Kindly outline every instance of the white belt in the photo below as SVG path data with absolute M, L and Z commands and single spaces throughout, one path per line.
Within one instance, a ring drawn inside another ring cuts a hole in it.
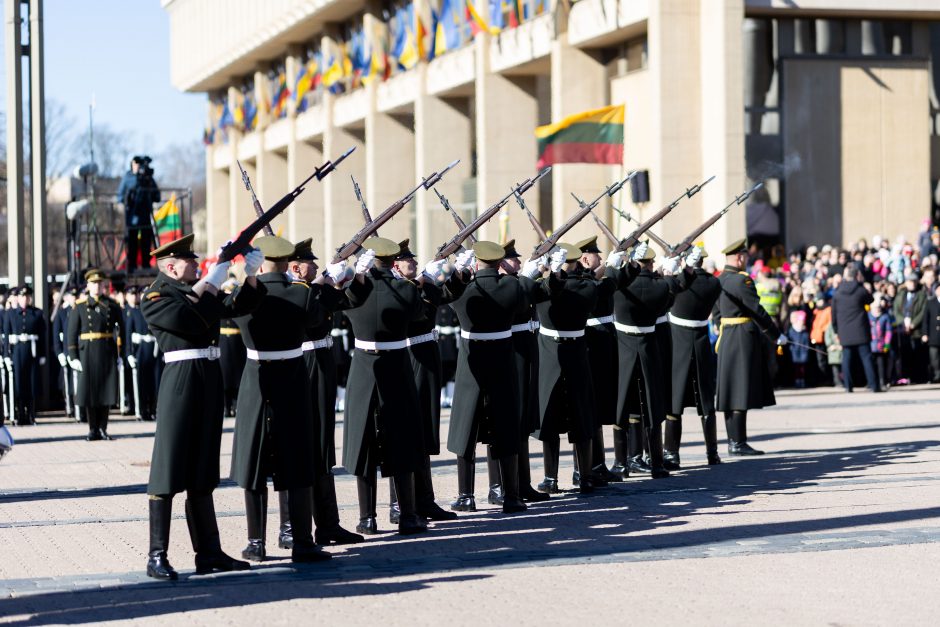
M 584 329 L 574 330 L 560 330 L 552 329 L 541 326 L 539 329 L 539 333 L 546 336 L 556 338 L 575 338 L 582 337 L 586 334 Z
M 461 330 L 460 334 L 463 339 L 482 341 L 501 340 L 510 338 L 512 334 L 511 330 L 492 332 L 472 332 Z
M 247 358 L 257 361 L 270 361 L 287 360 L 302 357 L 303 349 L 299 346 L 298 348 L 276 351 L 259 351 L 248 348 L 246 351 Z
M 163 357 L 165 363 L 170 363 L 189 360 L 202 359 L 216 360 L 219 359 L 220 353 L 219 347 L 211 347 L 196 349 L 186 349 L 166 352 Z
M 304 352 L 325 348 L 331 348 L 333 345 L 333 340 L 331 336 L 328 336 L 322 339 L 314 341 L 307 341 L 302 344 L 301 349 Z
M 438 333 L 436 329 L 434 331 L 421 335 L 409 338 L 405 340 L 408 346 L 413 346 L 419 344 L 430 342 L 437 341 L 438 337 Z
M 361 340 L 357 338 L 355 341 L 355 348 L 363 350 L 372 351 L 400 350 L 406 348 L 408 345 L 408 339 L 403 340 L 380 342 Z
M 528 322 L 524 323 L 517 324 L 512 326 L 510 330 L 511 333 L 526 332 L 534 331 L 540 329 L 540 322 L 536 320 L 529 320 Z
M 34 334 L 12 334 L 8 336 L 10 344 L 15 344 L 21 342 L 25 342 L 29 341 L 34 342 L 39 340 L 39 336 Z
M 344 336 L 348 334 L 348 330 L 346 329 L 338 328 L 334 328 L 330 330 L 330 334 L 333 338 L 334 337 Z
M 155 337 L 151 334 L 140 334 L 135 332 L 131 334 L 131 339 L 132 343 L 137 344 L 141 342 L 145 342 L 149 343 L 155 341 Z
M 587 326 L 599 326 L 610 323 L 614 322 L 614 315 L 608 315 L 603 317 L 595 318 L 589 318 L 586 323 Z
M 655 326 L 637 326 L 629 325 L 614 321 L 615 328 L 619 331 L 632 334 L 649 334 L 655 332 Z
M 440 335 L 457 335 L 460 331 L 460 326 L 436 326 L 435 328 Z
M 691 328 L 697 328 L 706 327 L 708 324 L 708 320 L 694 320 L 681 318 L 670 313 L 668 317 L 671 323 L 679 326 Z
M 658 317 L 655 324 L 661 324 L 666 323 L 670 320 L 669 319 L 668 315 L 665 315 Z

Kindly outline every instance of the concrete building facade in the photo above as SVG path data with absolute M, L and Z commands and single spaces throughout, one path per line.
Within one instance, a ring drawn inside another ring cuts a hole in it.
M 252 100 L 253 122 L 207 133 L 208 241 L 210 250 L 235 234 L 254 216 L 235 161 L 246 168 L 264 205 L 271 205 L 321 162 L 355 145 L 356 153 L 322 184 L 312 184 L 274 228 L 295 241 L 313 235 L 316 250 L 329 253 L 362 226 L 362 215 L 348 175 L 357 177 L 373 215 L 415 186 L 421 177 L 457 158 L 462 162 L 438 187 L 469 220 L 536 170 L 535 128 L 575 113 L 612 104 L 626 104 L 622 165 L 563 164 L 525 198 L 548 230 L 578 210 L 571 193 L 590 198 L 631 169 L 649 171 L 649 202 L 635 202 L 628 189 L 601 206 L 600 215 L 619 236 L 633 227 L 612 211 L 613 205 L 643 220 L 696 183 L 717 176 L 699 195 L 683 202 L 654 230 L 674 243 L 758 180 L 766 180 L 766 191 L 731 212 L 703 238 L 712 251 L 744 233 L 774 235 L 791 248 L 913 232 L 918 221 L 932 215 L 940 167 L 940 105 L 935 58 L 940 60 L 940 0 L 616 0 L 545 1 L 516 27 L 477 33 L 453 49 L 393 69 L 378 80 L 346 81 L 344 90 L 317 87 L 297 99 L 297 77 L 312 58 L 322 60 L 359 32 L 378 50 L 394 42 L 395 12 L 409 4 L 428 32 L 440 0 L 162 0 L 171 22 L 172 80 L 180 90 L 209 93 L 210 119 Z M 422 193 L 381 232 L 384 237 L 410 238 L 422 261 L 455 232 L 455 225 L 432 193 Z M 485 239 L 516 238 L 522 252 L 537 242 L 523 212 L 513 204 L 480 232 Z M 292 94 L 278 109 L 261 105 L 283 86 Z M 584 221 L 565 239 L 572 241 L 597 232 L 593 221 Z M 426 51 L 434 42 L 417 27 Z

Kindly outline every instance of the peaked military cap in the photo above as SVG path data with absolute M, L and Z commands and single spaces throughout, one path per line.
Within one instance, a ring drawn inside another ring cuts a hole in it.
M 310 261 L 318 259 L 312 251 L 312 238 L 308 238 L 294 245 L 294 249 L 289 260 L 293 261 L 297 260 L 302 261 Z
M 599 253 L 601 252 L 597 245 L 597 237 L 596 235 L 578 242 L 574 246 L 578 248 L 581 253 Z
M 400 242 L 399 243 L 400 251 L 396 258 L 399 259 L 412 259 L 417 256 L 410 250 L 410 238 L 407 238 Z
M 152 258 L 159 259 L 170 257 L 185 259 L 195 259 L 197 256 L 192 249 L 194 234 L 189 234 L 163 245 L 150 252 Z
M 486 262 L 494 262 L 502 260 L 506 257 L 506 251 L 504 247 L 494 242 L 490 241 L 479 240 L 473 245 L 472 249 L 478 260 Z
M 747 249 L 747 238 L 743 238 L 735 241 L 722 250 L 723 255 L 730 255 L 737 254 L 741 252 L 745 252 Z
M 505 253 L 505 258 L 520 258 L 521 256 L 517 251 L 515 247 L 515 238 L 505 243 L 503 246 Z
M 100 270 L 95 268 L 91 268 L 85 272 L 84 277 L 86 283 L 95 282 L 99 282 L 107 279 L 107 276 Z
M 557 246 L 566 252 L 566 263 L 571 263 L 577 261 L 580 257 L 582 251 L 578 246 L 566 243 L 559 243 Z
M 287 261 L 292 255 L 295 249 L 294 245 L 288 240 L 280 237 L 271 235 L 257 238 L 253 241 L 253 246 L 261 251 L 266 260 L 275 261 Z
M 378 237 L 371 237 L 363 241 L 362 248 L 368 250 L 373 250 L 377 258 L 394 258 L 398 256 L 401 250 L 400 244 L 386 238 Z

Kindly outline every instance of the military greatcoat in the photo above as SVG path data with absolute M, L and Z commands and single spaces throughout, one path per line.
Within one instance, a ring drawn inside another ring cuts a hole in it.
M 118 401 L 118 366 L 118 361 L 122 357 L 120 345 L 124 334 L 122 313 L 118 304 L 106 296 L 96 298 L 82 297 L 77 301 L 69 316 L 67 334 L 68 358 L 80 360 L 82 366 L 75 402 L 79 407 L 110 407 Z

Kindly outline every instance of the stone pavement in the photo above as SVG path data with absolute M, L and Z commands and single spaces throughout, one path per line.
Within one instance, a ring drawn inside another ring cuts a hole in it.
M 687 415 L 682 453 L 684 469 L 668 479 L 633 478 L 585 498 L 571 491 L 512 518 L 485 504 L 486 464 L 478 463 L 478 512 L 436 525 L 428 535 L 404 538 L 388 532 L 351 547 L 331 548 L 335 558 L 328 564 L 293 566 L 286 551 L 276 549 L 277 499 L 269 515 L 269 560 L 249 572 L 195 577 L 181 496 L 176 499 L 170 558 L 183 577 L 175 585 L 152 581 L 143 575 L 147 537 L 145 490 L 154 425 L 112 417 L 113 442 L 84 442 L 84 426 L 51 415 L 36 427 L 12 428 L 17 447 L 0 465 L 0 623 L 18 625 L 104 622 L 210 624 L 226 623 L 411 624 L 570 624 L 579 619 L 596 625 L 654 621 L 702 624 L 937 624 L 940 594 L 940 387 L 909 387 L 878 395 L 822 389 L 779 393 L 777 407 L 751 414 L 751 443 L 769 452 L 765 457 L 728 460 L 719 467 L 706 467 L 698 418 Z M 226 480 L 215 493 L 223 546 L 235 556 L 246 540 L 242 492 Z M 438 501 L 445 504 L 457 491 L 454 458 L 446 453 L 433 461 Z M 343 524 L 352 529 L 357 518 L 355 480 L 339 471 L 337 486 Z M 229 419 L 223 441 L 223 476 L 228 470 L 232 424 Z M 381 482 L 379 521 L 387 525 L 387 482 Z M 570 483 L 571 450 L 563 445 L 562 483 Z M 533 476 L 541 476 L 541 456 L 533 442 Z

